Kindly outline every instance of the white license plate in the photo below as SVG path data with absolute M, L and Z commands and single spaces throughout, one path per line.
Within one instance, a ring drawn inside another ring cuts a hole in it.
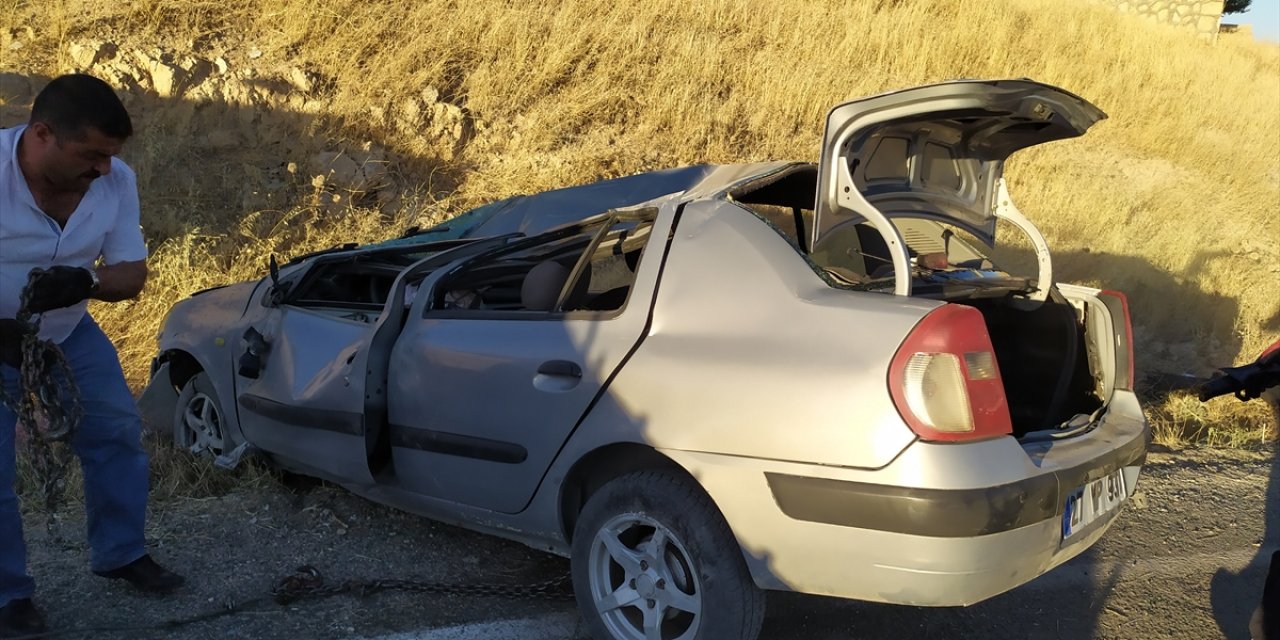
M 1105 477 L 1091 481 L 1073 491 L 1065 500 L 1062 524 L 1062 535 L 1064 541 L 1104 515 L 1117 509 L 1127 498 L 1123 469 L 1117 469 Z

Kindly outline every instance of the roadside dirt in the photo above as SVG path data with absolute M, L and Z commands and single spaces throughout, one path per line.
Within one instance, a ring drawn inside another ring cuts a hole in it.
M 317 639 L 367 637 L 473 621 L 507 619 L 573 609 L 570 600 L 530 600 L 386 592 L 364 596 L 342 595 L 281 606 L 265 598 L 273 583 L 302 565 L 313 565 L 332 583 L 348 579 L 401 579 L 516 584 L 547 580 L 567 571 L 567 561 L 515 544 L 383 508 L 324 484 L 297 491 L 277 483 L 265 489 L 153 506 L 148 532 L 150 551 L 159 561 L 187 575 L 190 583 L 179 593 L 163 598 L 142 595 L 88 573 L 80 511 L 71 506 L 59 530 L 65 542 L 49 538 L 38 515 L 27 518 L 27 537 L 40 603 L 58 637 L 203 639 L 208 638 Z M 1135 498 L 1104 540 L 1087 554 L 1016 590 L 975 606 L 961 609 L 921 609 L 772 593 L 763 637 L 776 640 L 927 637 L 1037 638 L 1246 638 L 1245 623 L 1259 596 L 1265 565 L 1258 559 L 1280 543 L 1280 476 L 1273 449 L 1261 451 L 1202 450 L 1152 454 Z M 243 612 L 180 626 L 167 626 L 168 621 L 215 612 L 226 605 L 262 597 Z M 566 639 L 581 637 L 581 630 L 566 630 Z

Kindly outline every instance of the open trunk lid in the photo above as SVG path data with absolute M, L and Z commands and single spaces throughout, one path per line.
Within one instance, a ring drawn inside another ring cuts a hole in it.
M 1028 80 L 966 81 L 949 82 L 878 95 L 837 106 L 828 115 L 824 137 L 811 246 L 818 252 L 834 230 L 848 223 L 868 222 L 883 235 L 895 267 L 895 293 L 909 296 L 911 284 L 908 257 L 902 238 L 888 219 L 898 216 L 932 219 L 965 229 L 989 245 L 994 243 L 995 226 L 1004 195 L 1002 178 L 1004 161 L 1015 151 L 1042 143 L 1081 135 L 1106 115 L 1084 99 L 1059 88 Z

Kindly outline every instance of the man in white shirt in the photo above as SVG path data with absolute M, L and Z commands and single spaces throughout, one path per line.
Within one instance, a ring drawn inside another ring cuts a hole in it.
M 0 131 L 0 382 L 10 397 L 17 397 L 22 352 L 18 346 L 29 326 L 17 320 L 23 288 L 31 281 L 26 309 L 39 324 L 39 337 L 58 344 L 71 367 L 85 411 L 71 444 L 82 464 L 92 572 L 108 578 L 122 579 L 145 591 L 168 592 L 181 586 L 183 578 L 157 565 L 145 551 L 143 530 L 148 490 L 148 461 L 140 441 L 140 420 L 114 348 L 86 310 L 88 298 L 111 302 L 137 297 L 145 284 L 147 251 L 139 227 L 139 204 L 134 172 L 117 156 L 133 130 L 129 115 L 109 85 L 89 75 L 75 74 L 54 78 L 36 98 L 28 125 Z M 27 571 L 21 520 L 15 490 L 15 413 L 0 405 L 0 638 L 43 632 L 46 624 L 32 601 L 36 584 Z

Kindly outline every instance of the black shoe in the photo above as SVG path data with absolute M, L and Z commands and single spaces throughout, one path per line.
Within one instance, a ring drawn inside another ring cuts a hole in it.
M 46 633 L 47 629 L 43 617 L 30 598 L 13 599 L 0 608 L 0 638 L 16 638 L 30 635 Z
M 95 574 L 105 578 L 125 580 L 141 591 L 156 593 L 169 593 L 183 585 L 185 581 L 183 577 L 167 570 L 160 566 L 148 555 L 144 555 L 135 561 L 118 568 L 106 571 L 94 571 Z

